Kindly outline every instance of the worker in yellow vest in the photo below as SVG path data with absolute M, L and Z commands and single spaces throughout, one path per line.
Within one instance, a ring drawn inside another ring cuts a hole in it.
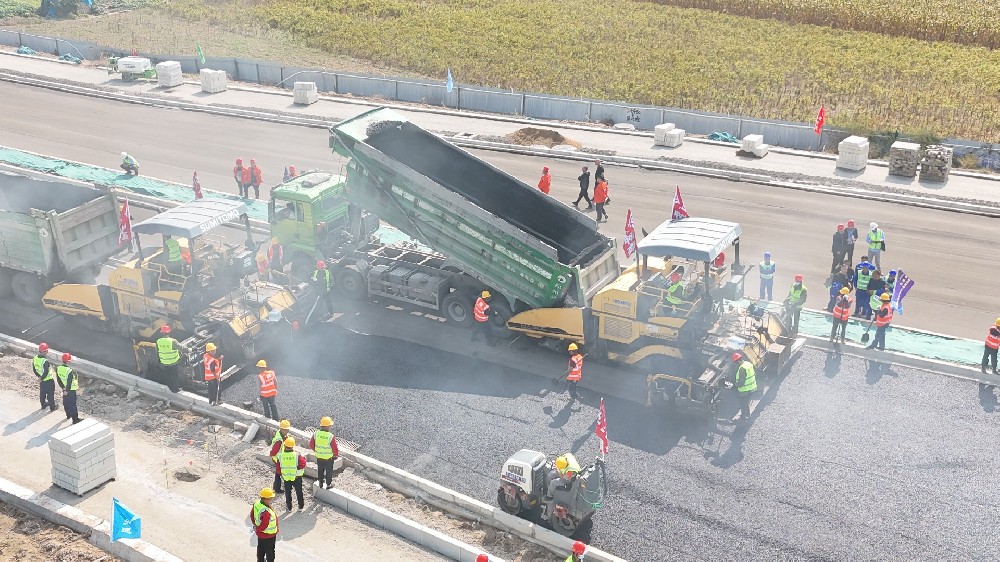
M 283 450 L 278 455 L 278 460 L 284 487 L 286 506 L 289 512 L 292 508 L 292 490 L 295 489 L 299 510 L 304 509 L 303 482 L 304 470 L 306 466 L 306 460 L 304 456 L 294 450 L 297 441 L 292 437 L 287 437 L 283 443 Z
M 34 374 L 39 378 L 39 397 L 42 411 L 48 407 L 51 411 L 56 411 L 57 408 L 54 401 L 55 385 L 54 379 L 56 370 L 47 359 L 47 354 L 49 347 L 47 343 L 41 342 L 38 347 L 38 353 L 33 359 L 32 364 Z
M 276 538 L 279 531 L 278 517 L 272 506 L 276 493 L 272 488 L 263 488 L 259 494 L 259 498 L 252 506 L 250 516 L 257 539 L 257 562 L 275 562 L 275 552 Z
M 790 319 L 790 329 L 794 332 L 798 332 L 801 311 L 807 299 L 807 288 L 803 285 L 804 277 L 801 273 L 794 276 L 794 282 L 790 289 L 787 297 L 784 302 Z
M 745 358 L 742 353 L 737 352 L 732 354 L 732 360 L 737 366 L 735 386 L 738 392 L 741 409 L 741 417 L 739 421 L 742 423 L 748 423 L 751 415 L 750 406 L 752 395 L 757 389 L 755 374 L 755 367 L 753 363 Z
M 317 461 L 318 476 L 317 481 L 320 487 L 330 489 L 332 484 L 334 462 L 339 455 L 339 449 L 335 438 L 332 432 L 332 417 L 324 416 L 320 421 L 320 429 L 314 433 L 310 441 L 310 448 L 314 451 Z
M 581 541 L 575 541 L 572 547 L 570 555 L 566 558 L 564 562 L 579 562 L 583 560 L 586 552 L 586 545 Z
M 270 458 L 274 462 L 275 468 L 275 474 L 272 488 L 278 493 L 283 493 L 283 488 L 282 483 L 280 466 L 278 462 L 278 455 L 280 454 L 283 442 L 289 436 L 291 425 L 289 420 L 284 419 L 279 422 L 279 430 L 274 433 L 271 442 Z
M 80 421 L 77 405 L 77 395 L 79 391 L 78 378 L 76 373 L 68 366 L 73 357 L 68 353 L 62 354 L 62 365 L 58 366 L 56 370 L 56 378 L 59 385 L 63 392 L 63 408 L 66 414 L 67 419 L 72 419 L 73 424 L 79 423 Z
M 180 359 L 181 358 L 180 351 L 181 347 L 179 342 L 171 336 L 171 327 L 165 323 L 160 329 L 161 337 L 156 340 L 156 346 L 159 361 L 164 378 L 164 382 L 172 392 L 179 392 L 179 373 L 178 371 L 181 366 Z

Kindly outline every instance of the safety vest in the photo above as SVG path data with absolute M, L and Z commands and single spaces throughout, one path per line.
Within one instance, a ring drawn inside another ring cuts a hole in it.
M 870 298 L 869 307 L 873 310 L 880 308 L 882 304 L 881 295 L 876 293 L 873 293 Z
M 35 374 L 44 382 L 53 380 L 52 368 L 47 367 L 47 358 L 42 355 L 37 355 L 33 360 L 33 366 Z
M 126 155 L 123 159 L 123 164 L 124 164 L 131 166 L 136 167 L 138 166 L 137 162 L 132 156 L 128 155 Z
M 265 398 L 276 396 L 277 392 L 276 387 L 276 379 L 274 371 L 270 370 L 266 370 L 258 374 L 260 386 L 260 396 Z
M 869 240 L 869 249 L 873 251 L 881 251 L 881 242 L 883 242 L 885 237 L 884 233 L 881 229 L 877 229 L 873 234 L 870 230 L 868 234 Z
M 872 273 L 865 267 L 857 272 L 857 286 L 856 286 L 858 290 L 867 290 L 870 281 L 872 277 Z
M 261 502 L 258 501 L 253 504 L 253 522 L 255 527 L 260 525 L 263 512 L 267 511 L 270 515 L 268 526 L 263 530 L 263 534 L 272 535 L 276 535 L 278 531 L 277 515 L 274 510 Z
M 832 313 L 834 319 L 842 321 L 847 321 L 849 318 L 852 304 L 850 298 L 846 296 L 841 296 L 837 300 Z
M 896 279 L 890 279 L 888 278 L 884 281 L 886 281 L 886 290 L 885 292 L 889 293 L 891 296 L 894 292 L 894 288 L 896 281 Z
M 569 358 L 569 372 L 567 376 L 568 381 L 580 381 L 582 377 L 583 355 L 576 353 Z
M 317 430 L 314 435 L 314 452 L 317 459 L 322 459 L 324 460 L 333 458 L 333 451 L 332 446 L 333 434 L 329 432 L 321 430 Z
M 61 365 L 57 367 L 56 373 L 61 385 L 64 390 L 74 391 L 78 391 L 78 378 L 73 372 L 71 368 L 65 365 Z M 71 383 L 69 378 L 72 373 Z
M 283 260 L 283 246 L 280 243 L 276 244 L 270 244 L 268 251 L 268 257 L 272 262 L 276 257 L 279 263 Z
M 757 388 L 755 377 L 755 368 L 752 362 L 748 361 L 744 361 L 739 367 L 737 371 L 737 382 L 739 379 L 739 375 L 741 371 L 745 372 L 744 384 L 737 389 L 741 393 L 754 392 Z
M 204 377 L 205 381 L 215 380 L 221 375 L 221 360 L 206 352 L 203 357 L 204 371 Z
M 272 438 L 271 444 L 272 446 L 276 443 L 280 441 L 282 441 L 287 437 L 283 435 L 282 434 L 280 430 L 276 432 Z
M 284 451 L 278 454 L 281 474 L 282 479 L 288 482 L 294 481 L 295 479 L 304 475 L 304 470 L 298 469 L 299 461 L 299 454 L 294 451 Z
M 997 349 L 1000 348 L 1000 328 L 995 327 L 991 327 L 986 338 L 985 343 L 986 347 L 993 349 Z
M 794 283 L 789 290 L 788 297 L 790 304 L 795 305 L 801 304 L 804 300 L 804 296 L 807 290 L 807 288 L 803 285 L 796 287 Z
M 684 302 L 682 298 L 677 293 L 683 294 L 683 284 L 679 281 L 670 285 L 667 290 L 667 301 L 671 304 L 678 305 L 676 304 L 681 304 Z
M 772 279 L 774 275 L 776 267 L 776 263 L 772 261 L 770 264 L 767 264 L 763 261 L 759 263 L 759 275 L 760 279 Z
M 179 244 L 175 239 L 171 238 L 166 240 L 164 244 L 168 252 L 168 262 L 177 262 L 182 260 L 181 252 L 181 248 Z
M 892 319 L 893 315 L 893 311 L 890 303 L 886 303 L 881 306 L 879 314 L 876 320 L 876 327 L 884 327 L 889 325 Z M 887 311 L 887 313 L 884 317 L 881 315 L 882 311 Z
M 476 302 L 474 306 L 474 317 L 475 321 L 480 322 L 487 322 L 489 319 L 487 314 L 490 308 L 490 306 L 482 297 L 478 297 Z
M 324 276 L 325 283 L 325 290 L 330 292 L 331 286 L 331 272 L 327 269 L 318 269 L 314 271 L 312 278 L 314 282 L 319 280 L 320 273 Z
M 167 366 L 175 364 L 180 360 L 180 352 L 175 348 L 175 339 L 165 336 L 157 339 L 156 343 L 157 351 L 159 358 L 161 364 Z

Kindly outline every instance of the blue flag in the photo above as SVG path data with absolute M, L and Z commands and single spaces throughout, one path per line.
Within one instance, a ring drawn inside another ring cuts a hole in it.
M 449 67 L 447 71 L 446 87 L 446 91 L 450 94 L 453 90 L 454 86 L 453 76 Z
M 284 168 L 283 178 L 283 182 L 288 182 L 291 178 L 290 174 L 287 167 Z
M 893 309 L 897 311 L 901 314 L 903 313 L 903 308 L 902 303 L 904 298 L 915 283 L 901 269 L 897 271 L 897 277 L 890 303 Z
M 112 540 L 113 542 L 123 538 L 128 538 L 137 539 L 141 538 L 141 519 L 130 510 L 122 504 L 115 498 L 113 498 Z

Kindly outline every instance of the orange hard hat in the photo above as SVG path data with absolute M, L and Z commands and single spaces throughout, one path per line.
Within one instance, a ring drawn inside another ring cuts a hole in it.
M 67 353 L 64 353 L 61 358 L 64 363 L 67 362 L 71 361 L 72 357 L 71 354 Z
M 40 353 L 44 353 L 48 351 L 49 350 L 49 346 L 46 342 L 41 342 L 38 347 L 38 352 Z
M 580 556 L 584 555 L 586 551 L 586 545 L 581 541 L 575 541 L 572 547 L 572 551 L 574 555 Z
M 160 331 L 160 332 L 164 334 L 168 334 L 172 332 L 170 326 L 165 324 L 166 325 L 161 326 Z

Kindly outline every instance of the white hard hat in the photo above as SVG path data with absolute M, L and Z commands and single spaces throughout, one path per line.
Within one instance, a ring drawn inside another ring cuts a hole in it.
M 871 222 L 870 224 L 870 228 L 873 230 L 878 228 L 878 224 L 874 222 Z
M 121 156 L 124 157 L 128 156 L 127 155 L 127 153 L 125 152 L 121 152 Z

